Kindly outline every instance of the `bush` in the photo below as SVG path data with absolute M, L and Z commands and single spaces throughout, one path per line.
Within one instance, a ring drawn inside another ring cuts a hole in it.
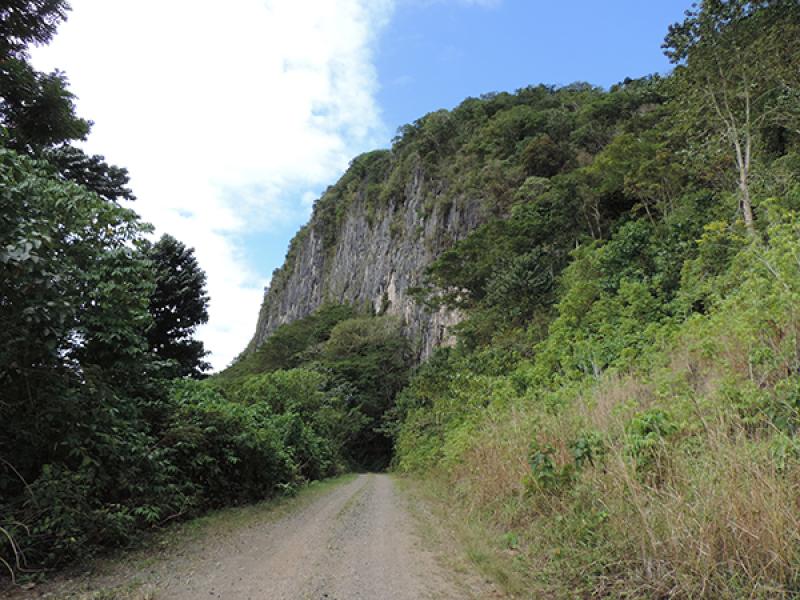
M 164 434 L 164 443 L 171 447 L 173 460 L 181 480 L 192 482 L 203 504 L 216 506 L 265 498 L 274 493 L 283 484 L 295 482 L 299 475 L 290 450 L 284 443 L 286 426 L 266 403 L 250 405 L 229 401 L 212 390 L 191 382 L 180 382 L 176 387 L 174 399 L 176 409 L 172 421 Z

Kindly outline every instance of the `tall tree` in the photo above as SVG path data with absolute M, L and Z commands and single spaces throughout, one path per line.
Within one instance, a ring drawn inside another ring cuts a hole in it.
M 127 186 L 129 179 L 126 169 L 107 164 L 102 156 L 91 156 L 67 144 L 74 141 L 84 140 L 91 129 L 91 122 L 77 116 L 74 95 L 69 91 L 66 76 L 61 72 L 43 73 L 34 69 L 28 61 L 28 46 L 32 44 L 45 44 L 51 40 L 59 23 L 65 19 L 69 6 L 65 0 L 8 0 L 0 8 L 0 139 L 3 145 L 49 161 L 62 179 L 74 181 L 110 200 L 133 200 L 134 196 Z
M 0 5 L 0 125 L 4 130 L 1 138 L 5 144 L 17 150 L 32 153 L 45 147 L 86 138 L 91 124 L 75 115 L 74 95 L 67 89 L 67 80 L 63 73 L 57 71 L 47 74 L 36 71 L 28 61 L 28 46 L 49 43 L 70 8 L 67 0 L 8 0 Z
M 46 148 L 56 146 L 70 141 L 86 139 L 92 123 L 77 116 L 74 101 L 75 97 L 67 88 L 67 79 L 62 72 L 43 73 L 35 70 L 25 59 L 12 57 L 0 61 L 0 125 L 3 129 L 2 138 L 4 144 L 18 151 L 36 155 Z
M 24 55 L 28 46 L 32 44 L 46 44 L 51 40 L 60 22 L 66 18 L 66 14 L 70 9 L 69 3 L 65 0 L 5 0 L 0 8 L 0 57 L 5 58 L 12 56 Z
M 206 276 L 195 258 L 193 248 L 189 248 L 173 237 L 166 234 L 148 250 L 148 257 L 153 261 L 156 274 L 156 286 L 150 301 L 150 309 L 153 319 L 153 324 L 148 333 L 148 339 L 151 350 L 161 358 L 175 361 L 178 376 L 200 378 L 210 365 L 202 359 L 207 354 L 201 341 L 194 339 L 197 326 L 208 321 L 208 306 L 209 298 L 206 292 Z
M 64 179 L 73 181 L 96 193 L 105 199 L 117 202 L 121 200 L 136 200 L 132 190 L 128 187 L 129 177 L 127 169 L 106 163 L 104 157 L 100 155 L 88 155 L 82 150 L 73 146 L 65 145 L 43 151 L 43 157 L 54 166 L 59 176 Z
M 154 284 L 151 266 L 139 250 L 149 229 L 133 212 L 105 200 L 79 186 L 57 179 L 40 163 L 0 147 L 0 345 L 0 385 L 3 391 L 0 401 L 0 452 L 30 481 L 38 477 L 41 465 L 57 461 L 68 439 L 79 438 L 78 427 L 93 424 L 90 412 L 106 408 L 108 399 L 121 403 L 130 395 L 142 400 L 141 388 L 150 380 L 150 356 L 144 335 L 149 324 L 148 301 Z M 0 498 L 5 494 L 0 473 Z
M 704 0 L 687 12 L 685 20 L 670 27 L 663 46 L 666 54 L 677 66 L 675 74 L 679 90 L 677 95 L 696 133 L 722 143 L 732 152 L 736 167 L 740 206 L 746 227 L 752 234 L 755 230 L 750 185 L 755 155 L 759 147 L 761 134 L 767 126 L 798 127 L 800 86 L 797 66 L 800 62 L 800 4 L 795 0 Z

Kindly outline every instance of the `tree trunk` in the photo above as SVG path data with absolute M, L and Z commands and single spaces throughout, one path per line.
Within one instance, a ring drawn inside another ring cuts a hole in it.
M 738 183 L 739 191 L 739 201 L 747 231 L 751 235 L 755 235 L 755 230 L 751 199 L 749 191 L 749 175 L 751 155 L 751 144 L 749 134 L 747 132 L 745 143 L 746 148 L 743 153 L 739 139 L 739 131 L 734 127 L 732 127 L 732 135 L 734 142 L 736 161 L 739 173 L 739 179 Z
M 739 187 L 740 199 L 740 204 L 742 211 L 745 225 L 749 234 L 754 236 L 755 232 L 754 221 L 748 183 L 746 175 L 744 173 L 740 173 Z

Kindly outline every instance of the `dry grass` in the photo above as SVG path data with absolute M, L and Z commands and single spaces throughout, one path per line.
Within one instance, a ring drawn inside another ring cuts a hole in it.
M 473 431 L 475 437 L 461 460 L 446 472 L 449 498 L 456 489 L 461 510 L 455 518 L 470 522 L 482 532 L 471 537 L 495 540 L 494 570 L 517 574 L 528 597 L 710 598 L 790 598 L 800 593 L 800 463 L 779 470 L 770 452 L 777 432 L 764 428 L 754 433 L 714 392 L 720 388 L 717 372 L 701 367 L 687 368 L 687 355 L 670 364 L 672 383 L 681 396 L 659 398 L 652 385 L 634 377 L 610 377 L 555 416 L 531 406 L 511 409 L 505 414 L 489 418 Z M 539 492 L 525 486 L 531 440 L 554 447 L 557 466 L 572 462 L 569 445 L 584 428 L 604 432 L 608 450 L 603 461 L 579 471 L 571 487 Z M 626 445 L 625 426 L 633 413 L 659 406 L 669 407 L 696 423 L 664 442 L 659 477 L 645 477 L 637 468 Z M 509 531 L 519 540 L 513 553 L 502 546 Z M 713 395 L 698 400 L 698 391 Z
M 651 597 L 700 598 L 770 597 L 775 594 L 789 596 L 795 588 L 800 567 L 800 515 L 797 511 L 798 472 L 778 474 L 765 453 L 742 434 L 731 438 L 726 432 L 713 432 L 707 448 L 701 454 L 674 452 L 669 480 L 658 486 L 644 484 L 622 454 L 616 450 L 605 472 L 592 474 L 591 487 L 601 493 L 610 515 L 606 536 L 618 546 L 637 549 L 637 558 L 627 565 L 625 575 L 618 583 L 620 592 L 633 586 Z
M 575 410 L 588 427 L 598 431 L 613 432 L 623 420 L 621 412 L 631 413 L 635 410 L 648 409 L 656 399 L 651 385 L 634 376 L 628 375 L 623 376 L 613 373 L 605 376 L 591 392 L 584 397 L 577 399 Z
M 512 410 L 507 419 L 500 421 L 488 420 L 478 434 L 480 441 L 472 444 L 460 463 L 453 468 L 452 479 L 459 487 L 459 491 L 463 498 L 463 505 L 469 513 L 485 510 L 499 501 L 500 505 L 495 508 L 502 509 L 509 502 L 519 501 L 524 492 L 523 477 L 529 470 L 527 459 L 530 442 L 529 435 L 531 423 L 518 410 Z

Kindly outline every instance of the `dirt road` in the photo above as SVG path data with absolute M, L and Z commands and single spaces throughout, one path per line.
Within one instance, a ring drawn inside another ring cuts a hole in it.
M 343 483 L 276 519 L 260 520 L 236 527 L 222 535 L 208 536 L 191 545 L 179 544 L 180 550 L 154 562 L 146 577 L 145 595 L 100 595 L 104 598 L 113 597 L 182 600 L 204 600 L 210 598 L 229 600 L 398 600 L 495 598 L 497 593 L 479 577 L 463 573 L 456 574 L 442 564 L 441 556 L 426 547 L 431 544 L 420 530 L 424 525 L 409 512 L 408 499 L 398 491 L 392 477 L 381 474 L 368 474 Z M 120 589 L 135 578 L 142 584 L 142 570 L 128 564 L 127 575 L 113 577 L 114 589 Z M 60 586 L 60 591 L 48 592 L 40 588 L 29 597 L 50 598 L 96 598 L 94 594 L 62 595 L 66 590 Z M 82 583 L 82 590 L 98 590 L 99 581 Z
M 156 597 L 186 600 L 214 597 L 235 600 L 331 600 L 380 599 L 417 600 L 425 598 L 459 599 L 467 597 L 438 565 L 433 555 L 423 549 L 411 519 L 389 475 L 361 475 L 355 480 L 338 488 L 295 513 L 279 521 L 245 531 L 201 557 L 193 557 L 191 570 L 174 575 L 161 582 L 156 591 Z

